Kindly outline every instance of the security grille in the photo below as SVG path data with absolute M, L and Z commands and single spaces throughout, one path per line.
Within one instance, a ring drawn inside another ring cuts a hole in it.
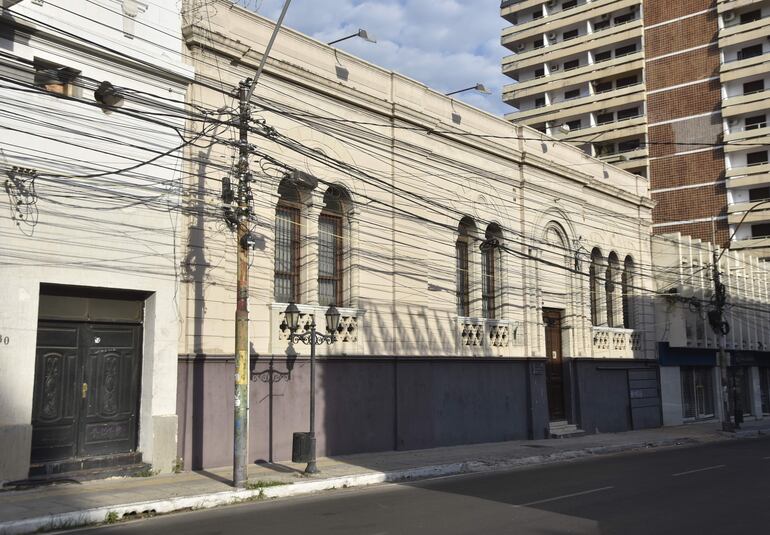
M 300 213 L 298 209 L 279 205 L 276 212 L 274 287 L 274 298 L 276 302 L 299 302 L 299 250 L 300 242 L 299 229 Z
M 699 419 L 712 418 L 714 415 L 714 394 L 712 369 L 709 367 L 681 367 L 682 398 L 683 416 L 686 419 Z
M 762 410 L 763 414 L 770 414 L 770 368 L 760 368 L 760 380 L 761 396 Z
M 342 218 L 333 215 L 321 214 L 319 221 L 319 239 L 318 244 L 319 270 L 318 285 L 319 297 L 319 304 L 326 306 L 331 304 L 342 305 L 342 299 Z

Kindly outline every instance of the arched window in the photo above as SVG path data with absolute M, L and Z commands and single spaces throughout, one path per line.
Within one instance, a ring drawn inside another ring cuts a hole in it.
M 485 235 L 485 239 L 481 245 L 482 273 L 482 314 L 484 318 L 491 319 L 497 319 L 499 315 L 499 311 L 501 304 L 501 255 L 502 233 L 500 227 L 496 224 L 492 223 L 487 228 Z
M 631 256 L 627 256 L 624 261 L 624 265 L 621 282 L 623 318 L 623 326 L 628 329 L 635 329 L 635 321 L 633 309 L 634 278 L 633 274 L 634 268 L 634 263 Z
M 602 262 L 602 254 L 596 247 L 591 253 L 591 262 L 589 268 L 589 281 L 590 303 L 591 323 L 595 326 L 602 325 L 601 311 L 601 296 L 603 295 L 602 286 L 599 275 Z
M 319 217 L 318 242 L 318 288 L 319 304 L 323 306 L 332 305 L 344 305 L 344 289 L 343 285 L 345 234 L 345 215 L 350 203 L 350 198 L 345 190 L 337 186 L 330 186 L 324 196 L 324 206 Z
M 470 245 L 473 239 L 475 232 L 475 223 L 468 217 L 462 219 L 458 227 L 458 236 L 455 244 L 456 256 L 456 282 L 457 312 L 458 316 L 467 317 L 471 315 L 470 308 Z
M 274 286 L 274 302 L 300 302 L 300 257 L 301 215 L 299 194 L 295 186 L 285 180 L 280 183 L 278 191 L 280 197 L 276 206 L 275 235 Z
M 620 323 L 618 316 L 620 312 L 618 305 L 618 289 L 617 281 L 620 270 L 617 254 L 614 251 L 609 254 L 606 270 L 605 280 L 606 300 L 606 311 L 607 325 L 610 327 L 618 327 Z

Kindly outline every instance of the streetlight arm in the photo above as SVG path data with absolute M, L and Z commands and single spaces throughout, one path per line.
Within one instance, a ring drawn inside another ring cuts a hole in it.
M 292 343 L 296 343 L 301 342 L 310 345 L 322 345 L 325 343 L 330 344 L 334 342 L 334 335 L 308 331 L 304 333 L 291 333 L 288 340 Z
M 761 206 L 765 204 L 770 204 L 770 199 L 759 202 L 755 205 L 745 212 L 741 219 L 731 234 L 728 239 L 728 248 L 729 246 L 729 242 L 731 242 L 742 224 L 751 212 L 755 210 Z M 723 248 L 716 260 L 718 262 L 726 251 L 728 249 Z
M 359 33 L 357 31 L 356 33 L 343 37 L 327 43 L 327 45 L 332 45 L 340 42 L 346 40 L 350 39 L 354 37 L 358 37 Z
M 470 87 L 454 91 L 450 92 L 445 94 L 445 96 L 450 96 L 455 94 L 472 90 L 476 90 L 476 86 L 471 86 L 473 87 Z

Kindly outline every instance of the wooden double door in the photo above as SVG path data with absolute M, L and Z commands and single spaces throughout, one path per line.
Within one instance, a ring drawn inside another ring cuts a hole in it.
M 33 428 L 31 460 L 36 463 L 131 452 L 136 450 L 141 357 L 141 325 L 62 322 L 41 322 L 38 327 L 32 424 Z
M 554 421 L 566 420 L 564 385 L 564 375 L 562 353 L 562 311 L 558 309 L 543 309 L 543 318 L 545 326 L 546 374 L 549 414 L 549 420 Z

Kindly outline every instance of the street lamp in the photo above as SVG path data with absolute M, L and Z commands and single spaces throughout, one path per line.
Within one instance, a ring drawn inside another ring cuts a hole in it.
M 367 31 L 363 29 L 359 29 L 356 33 L 343 37 L 327 43 L 327 45 L 332 45 L 342 41 L 356 37 L 358 37 L 370 43 L 377 43 L 376 39 L 369 35 Z
M 310 344 L 310 409 L 308 441 L 308 463 L 305 469 L 306 474 L 315 474 L 319 471 L 316 465 L 315 411 L 315 346 L 326 343 L 331 344 L 335 341 L 334 337 L 339 325 L 340 313 L 332 303 L 325 313 L 326 326 L 327 334 L 316 333 L 315 314 L 312 317 L 308 332 L 297 333 L 300 311 L 294 302 L 290 302 L 284 313 L 286 322 L 290 331 L 289 342 L 294 343 L 301 342 L 305 344 Z
M 445 94 L 445 96 L 450 96 L 459 93 L 473 90 L 479 92 L 483 94 L 491 94 L 491 91 L 482 84 L 478 83 L 471 87 L 466 88 L 450 92 Z

